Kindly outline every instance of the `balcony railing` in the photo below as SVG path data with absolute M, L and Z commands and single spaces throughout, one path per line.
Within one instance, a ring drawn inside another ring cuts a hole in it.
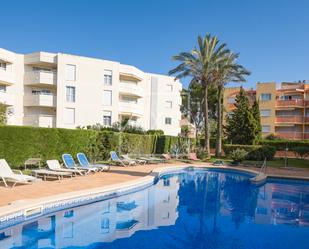
M 51 94 L 50 95 L 40 94 L 33 94 L 31 95 L 25 95 L 24 100 L 24 105 L 27 106 L 40 106 L 51 107 L 55 107 L 56 105 L 56 96 Z
M 300 99 L 297 99 L 293 100 L 277 100 L 276 102 L 276 106 L 279 107 L 303 107 L 305 103 L 304 104 L 304 100 Z
M 24 125 L 26 125 L 38 127 L 49 127 L 51 128 L 56 126 L 56 119 L 55 115 L 39 114 L 37 115 L 28 115 L 24 116 Z
M 10 71 L 6 69 L 4 70 L 0 70 L 0 83 L 7 85 L 11 85 L 15 83 L 15 79 L 14 74 Z
M 141 116 L 143 115 L 143 111 L 141 106 L 140 105 L 133 102 L 132 103 L 126 102 L 119 102 L 119 113 L 122 114 L 137 116 Z
M 304 118 L 304 122 L 308 124 L 309 124 L 309 116 L 307 116 Z
M 30 71 L 25 73 L 25 84 L 30 85 L 38 85 L 42 84 L 47 85 L 56 85 L 57 83 L 57 73 L 52 71 L 49 72 L 45 71 Z
M 139 97 L 143 97 L 145 94 L 143 90 L 139 85 L 139 84 L 130 83 L 128 82 L 120 81 L 120 83 L 119 92 L 127 95 L 131 95 L 141 98 Z
M 275 122 L 278 123 L 303 123 L 303 117 L 301 116 L 293 115 L 289 116 L 285 115 L 287 116 L 276 116 Z
M 14 105 L 15 101 L 15 96 L 11 94 L 4 92 L 0 92 L 0 103 L 4 104 L 5 105 L 10 106 Z
M 275 133 L 275 135 L 281 138 L 295 140 L 299 140 L 303 139 L 304 135 L 305 134 L 301 132 L 297 132 L 291 131 L 292 132 L 286 131 L 279 131 Z
M 304 139 L 309 139 L 309 131 L 307 132 L 305 132 L 304 135 Z

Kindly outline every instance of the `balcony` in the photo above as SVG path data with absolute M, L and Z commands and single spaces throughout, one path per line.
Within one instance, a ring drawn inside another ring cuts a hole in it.
M 305 133 L 299 132 L 295 132 L 291 131 L 291 132 L 286 131 L 282 132 L 284 131 L 280 132 L 276 132 L 275 135 L 279 137 L 284 139 L 299 140 L 303 139 L 303 134 Z
M 6 85 L 11 85 L 15 83 L 15 79 L 14 74 L 10 71 L 0 68 L 0 83 Z
M 26 85 L 39 86 L 45 85 L 48 86 L 56 86 L 57 84 L 57 74 L 56 72 L 36 71 L 30 71 L 25 73 L 25 83 Z
M 5 92 L 0 92 L 0 103 L 1 103 L 5 105 L 10 106 L 14 105 L 15 101 L 15 96 L 11 94 L 9 94 Z
M 307 124 L 309 124 L 309 116 L 305 116 L 307 117 L 304 117 L 304 122 Z
M 56 119 L 55 115 L 47 115 L 39 114 L 37 115 L 28 115 L 24 116 L 24 125 L 32 126 L 37 127 L 48 127 L 53 128 L 51 127 L 56 127 Z
M 142 88 L 137 84 L 132 83 L 128 83 L 121 81 L 120 84 L 119 88 L 119 92 L 126 95 L 130 95 L 135 96 L 139 98 L 143 97 L 145 94 Z
M 56 107 L 56 96 L 51 94 L 52 95 L 45 95 L 42 94 L 38 95 L 25 95 L 24 100 L 24 105 L 27 106 L 33 106 L 50 107 Z
M 143 116 L 143 110 L 141 106 L 135 103 L 125 102 L 119 102 L 119 114 L 123 115 L 136 116 L 138 117 Z
M 31 65 L 46 66 L 55 66 L 57 63 L 57 55 L 52 53 L 44 52 L 38 52 L 34 53 L 25 55 L 24 60 L 25 64 Z
M 304 139 L 309 139 L 309 132 L 305 132 L 304 135 Z
M 276 103 L 276 107 L 280 108 L 289 107 L 304 107 L 305 102 L 303 101 L 305 100 L 300 99 L 296 99 L 294 100 L 277 100 Z
M 290 115 L 292 116 L 285 115 L 287 116 L 276 116 L 275 122 L 278 123 L 303 123 L 303 117 L 298 115 L 299 116 L 295 115 Z

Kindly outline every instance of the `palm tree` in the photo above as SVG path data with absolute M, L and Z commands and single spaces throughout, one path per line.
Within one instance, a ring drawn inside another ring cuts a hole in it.
M 205 37 L 198 36 L 198 46 L 193 48 L 193 50 L 189 52 L 182 52 L 177 55 L 172 57 L 172 59 L 181 62 L 177 67 L 169 71 L 169 75 L 176 75 L 176 79 L 178 79 L 189 76 L 193 80 L 201 85 L 204 95 L 204 105 L 203 112 L 204 110 L 205 134 L 205 150 L 208 155 L 210 154 L 210 145 L 209 141 L 210 135 L 209 131 L 208 100 L 208 87 L 212 84 L 213 80 L 213 73 L 216 68 L 218 63 L 226 57 L 226 55 L 230 53 L 225 44 L 220 44 L 218 38 L 207 33 Z
M 237 63 L 237 60 L 240 54 L 235 54 L 231 52 L 225 55 L 225 59 L 220 61 L 217 65 L 217 67 L 214 71 L 213 78 L 214 76 L 214 82 L 217 87 L 217 128 L 216 151 L 216 157 L 220 157 L 222 153 L 222 116 L 223 94 L 225 85 L 229 82 L 246 82 L 245 77 L 251 73 L 242 66 Z

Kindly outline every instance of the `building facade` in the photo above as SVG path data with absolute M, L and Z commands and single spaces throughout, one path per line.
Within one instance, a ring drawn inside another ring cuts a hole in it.
M 277 85 L 277 84 L 273 82 L 271 83 L 257 83 L 256 90 L 247 90 L 248 96 L 251 103 L 256 99 L 259 101 L 259 105 L 261 117 L 262 131 L 263 137 L 273 134 L 278 137 L 294 140 L 298 140 L 309 139 L 309 84 L 304 82 L 291 83 L 289 82 L 283 82 Z M 226 115 L 234 109 L 235 98 L 241 88 L 226 88 L 224 95 L 224 103 Z
M 0 48 L 0 102 L 7 106 L 7 119 L 9 125 L 22 125 L 44 127 L 75 128 L 77 127 L 98 124 L 109 126 L 113 123 L 128 118 L 130 123 L 140 126 L 146 130 L 151 129 L 162 129 L 167 135 L 177 135 L 180 131 L 181 114 L 180 110 L 181 98 L 180 94 L 182 87 L 180 82 L 169 76 L 146 73 L 133 66 L 121 64 L 117 62 L 60 53 L 39 52 L 28 54 L 19 54 Z

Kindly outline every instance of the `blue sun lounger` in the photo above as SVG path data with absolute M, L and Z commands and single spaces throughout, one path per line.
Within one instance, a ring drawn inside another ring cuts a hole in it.
M 64 164 L 68 169 L 81 169 L 86 170 L 87 175 L 90 172 L 97 172 L 98 170 L 98 168 L 92 167 L 84 167 L 76 165 L 76 164 L 73 158 L 70 154 L 63 154 L 62 157 Z
M 109 165 L 101 164 L 90 164 L 85 154 L 83 153 L 79 153 L 77 154 L 77 158 L 79 162 L 79 163 L 81 166 L 86 168 L 88 167 L 92 168 L 90 167 L 94 167 L 98 168 L 101 171 L 107 171 L 111 168 L 110 167 Z

